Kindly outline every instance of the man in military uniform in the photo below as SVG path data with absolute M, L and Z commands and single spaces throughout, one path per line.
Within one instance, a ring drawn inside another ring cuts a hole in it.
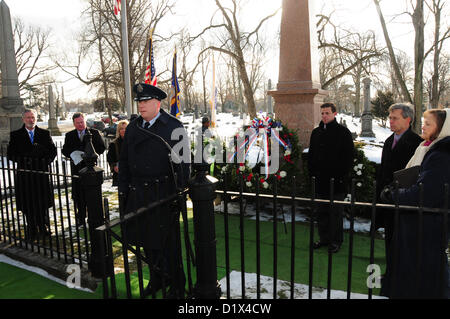
M 172 147 L 183 145 L 183 150 L 189 153 L 189 144 L 186 131 L 180 121 L 161 109 L 161 101 L 167 97 L 166 93 L 154 86 L 142 83 L 138 83 L 133 88 L 140 116 L 128 125 L 124 138 L 119 163 L 119 195 L 121 199 L 121 215 L 128 214 L 148 205 L 157 200 L 167 197 L 186 185 L 190 174 L 189 154 L 178 154 L 172 152 Z M 181 249 L 179 225 L 179 209 L 173 202 L 159 207 L 130 220 L 124 226 L 126 241 L 131 244 L 143 247 L 146 257 L 149 261 L 150 273 L 150 282 L 145 291 L 145 296 L 164 287 L 170 286 L 169 297 L 184 298 L 184 291 L 185 279 L 181 257 Z M 181 161 L 184 157 L 189 159 Z

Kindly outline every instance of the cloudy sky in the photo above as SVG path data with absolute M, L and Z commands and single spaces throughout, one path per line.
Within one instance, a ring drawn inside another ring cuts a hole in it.
M 80 29 L 80 13 L 85 4 L 84 0 L 6 0 L 12 16 L 21 18 L 25 23 L 40 26 L 46 28 L 51 28 L 55 37 L 53 43 L 60 47 L 69 47 L 74 45 L 77 33 Z M 333 13 L 333 17 L 341 24 L 357 30 L 365 31 L 371 29 L 378 33 L 379 42 L 384 44 L 377 14 L 372 0 L 312 0 L 316 12 Z M 188 23 L 192 34 L 201 30 L 202 26 L 208 23 L 211 15 L 214 10 L 214 0 L 182 0 L 177 3 L 176 15 L 183 24 Z M 394 44 L 401 43 L 401 47 L 406 51 L 413 41 L 413 28 L 409 23 L 410 17 L 402 16 L 389 25 L 390 30 Z M 245 13 L 245 23 L 251 23 L 253 19 L 259 17 L 266 12 L 272 12 L 281 5 L 282 0 L 257 0 L 258 6 L 249 7 Z M 66 100 L 73 100 L 90 94 L 82 84 L 75 80 L 69 80 L 68 75 L 62 75 L 60 79 L 64 85 Z M 388 22 L 393 17 L 392 13 L 401 13 L 405 7 L 406 0 L 386 0 L 381 3 Z M 278 59 L 277 50 L 274 51 L 269 67 L 275 75 L 278 69 Z M 274 23 L 279 24 L 280 16 L 279 14 Z M 250 4 L 253 0 L 244 0 Z M 277 82 L 275 78 L 273 82 Z

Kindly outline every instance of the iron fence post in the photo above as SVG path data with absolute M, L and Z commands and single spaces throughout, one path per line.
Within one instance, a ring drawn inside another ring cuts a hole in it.
M 220 284 L 217 280 L 216 247 L 214 210 L 213 202 L 216 196 L 215 191 L 218 180 L 211 176 L 207 176 L 210 165 L 206 163 L 193 164 L 195 175 L 189 182 L 190 189 L 189 194 L 193 204 L 194 234 L 194 239 L 197 265 L 197 281 L 194 290 L 194 297 L 198 299 L 218 299 L 221 294 Z
M 96 228 L 104 224 L 104 211 L 102 195 L 103 173 L 103 169 L 95 165 L 99 155 L 96 153 L 92 144 L 92 135 L 87 129 L 84 137 L 87 141 L 83 157 L 86 167 L 80 170 L 79 173 L 86 203 L 88 215 L 88 223 L 91 252 L 88 263 L 88 267 L 94 277 L 100 278 L 103 276 L 102 265 L 104 261 L 101 254 L 101 237 L 99 233 L 95 231 Z

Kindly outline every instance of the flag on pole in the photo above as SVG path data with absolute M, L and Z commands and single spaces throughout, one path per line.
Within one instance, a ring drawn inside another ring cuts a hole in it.
M 211 114 L 210 128 L 215 128 L 216 126 L 216 118 L 217 98 L 217 89 L 215 86 L 215 66 L 214 53 L 213 56 L 213 66 L 212 81 L 211 98 L 210 102 Z
M 175 50 L 173 60 L 172 81 L 172 85 L 174 93 L 172 99 L 171 97 L 171 101 L 170 114 L 176 117 L 179 117 L 181 113 L 180 112 L 180 92 L 179 85 L 176 73 L 176 64 L 177 54 Z
M 115 1 L 114 6 L 114 13 L 116 16 L 119 15 L 121 8 L 121 0 L 113 0 Z
M 149 43 L 149 63 L 146 70 L 145 77 L 145 83 L 150 85 L 157 86 L 157 79 L 154 64 L 153 54 L 152 35 L 152 31 L 151 33 Z

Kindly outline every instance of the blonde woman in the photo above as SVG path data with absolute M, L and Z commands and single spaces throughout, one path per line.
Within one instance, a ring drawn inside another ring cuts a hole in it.
M 113 186 L 118 186 L 118 181 L 119 161 L 121 149 L 122 144 L 126 129 L 128 125 L 128 120 L 122 120 L 117 123 L 116 134 L 116 138 L 110 143 L 107 154 L 107 160 L 110 166 L 111 171 L 113 176 Z

